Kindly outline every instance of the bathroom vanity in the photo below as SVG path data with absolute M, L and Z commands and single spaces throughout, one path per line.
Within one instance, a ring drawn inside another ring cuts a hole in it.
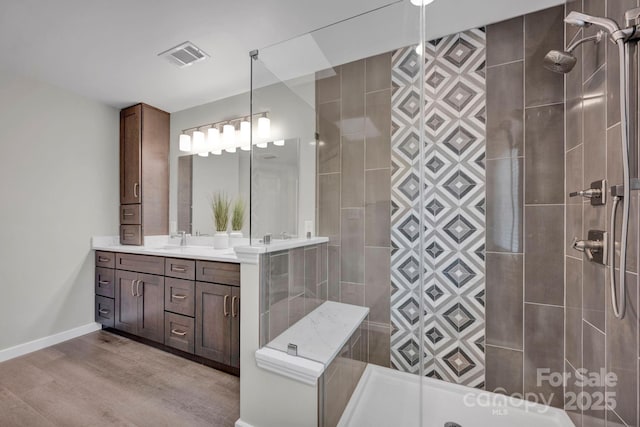
M 240 366 L 240 266 L 232 251 L 218 251 L 208 248 L 177 247 L 173 248 L 153 248 L 101 245 L 95 245 L 95 321 L 106 327 L 164 349 L 238 375 Z

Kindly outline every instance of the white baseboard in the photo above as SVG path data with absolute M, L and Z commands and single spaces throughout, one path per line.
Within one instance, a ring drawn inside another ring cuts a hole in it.
M 0 363 L 44 348 L 49 347 L 74 338 L 96 331 L 101 329 L 101 325 L 97 323 L 91 323 L 73 329 L 18 345 L 0 351 Z
M 245 422 L 240 419 L 238 419 L 235 423 L 235 427 L 253 427 L 252 425 Z

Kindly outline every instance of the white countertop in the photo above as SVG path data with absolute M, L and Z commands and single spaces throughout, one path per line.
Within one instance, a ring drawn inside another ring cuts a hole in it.
M 369 314 L 369 308 L 328 301 L 293 325 L 261 349 L 257 350 L 256 355 L 258 366 L 276 373 L 310 384 L 314 383 L 335 358 L 353 334 Z M 289 343 L 297 345 L 297 356 L 287 355 L 287 348 Z
M 171 239 L 167 236 L 163 236 L 145 237 L 145 246 L 138 246 L 120 245 L 118 236 L 109 236 L 105 237 L 92 237 L 92 249 L 113 252 L 180 258 L 233 263 L 240 263 L 233 248 L 218 250 L 210 246 L 199 245 L 179 246 L 179 239 Z

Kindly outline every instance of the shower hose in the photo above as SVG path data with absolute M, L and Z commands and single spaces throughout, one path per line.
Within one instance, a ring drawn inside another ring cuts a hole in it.
M 624 318 L 626 309 L 626 260 L 630 207 L 631 203 L 630 196 L 631 189 L 629 159 L 629 113 L 630 107 L 629 92 L 630 88 L 628 71 L 630 60 L 629 51 L 624 40 L 620 39 L 617 43 L 621 60 L 620 71 L 620 97 L 621 119 L 621 138 L 623 167 L 622 226 L 620 242 L 619 273 L 619 294 L 617 293 L 616 278 L 615 250 L 616 216 L 621 200 L 619 195 L 614 195 L 610 222 L 610 247 L 609 252 L 611 299 L 614 315 L 619 319 Z

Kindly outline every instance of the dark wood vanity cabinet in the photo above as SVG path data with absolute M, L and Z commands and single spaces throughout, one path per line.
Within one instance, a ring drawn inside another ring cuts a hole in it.
M 168 234 L 169 184 L 169 126 L 170 114 L 145 104 L 138 104 L 120 111 L 120 203 L 121 243 L 129 245 L 142 245 L 144 236 Z
M 217 363 L 234 373 L 239 373 L 240 339 L 240 269 L 238 264 L 141 255 L 103 252 L 96 251 L 96 320 L 105 326 L 114 328 Z
M 230 366 L 239 367 L 239 332 L 239 312 L 239 288 L 235 287 L 201 282 L 196 282 L 196 325 L 195 354 Z
M 164 277 L 134 272 L 117 270 L 115 284 L 115 328 L 136 335 L 161 343 L 164 341 Z

